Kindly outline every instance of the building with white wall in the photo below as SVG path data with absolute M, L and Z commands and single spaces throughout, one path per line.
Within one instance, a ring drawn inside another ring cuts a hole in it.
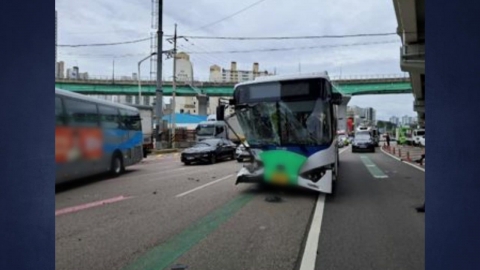
M 236 62 L 231 62 L 231 66 L 230 69 L 224 69 L 217 65 L 212 65 L 210 68 L 210 75 L 209 80 L 212 82 L 228 82 L 235 83 L 253 80 L 258 77 L 272 75 L 267 72 L 269 71 L 259 71 L 259 64 L 255 62 L 253 65 L 252 70 L 238 70 Z

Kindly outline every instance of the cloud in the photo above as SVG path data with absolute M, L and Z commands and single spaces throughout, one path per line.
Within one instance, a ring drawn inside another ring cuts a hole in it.
M 211 0 L 179 0 L 164 2 L 163 32 L 172 35 L 174 22 L 178 24 L 178 35 L 236 36 L 279 36 L 378 33 L 395 32 L 397 25 L 392 1 L 365 0 L 361 1 L 339 0 L 308 0 L 300 1 L 278 0 L 267 0 L 235 16 L 209 27 L 195 31 L 194 30 L 223 18 L 257 1 L 255 0 L 238 2 Z M 253 62 L 259 62 L 261 70 L 276 71 L 281 74 L 294 73 L 298 72 L 300 63 L 302 72 L 310 72 L 328 70 L 331 75 L 399 74 L 399 53 L 400 41 L 399 36 L 338 39 L 297 40 L 268 41 L 202 40 L 192 39 L 178 41 L 179 51 L 194 52 L 263 49 L 270 48 L 284 48 L 349 44 L 369 42 L 398 41 L 394 43 L 344 47 L 308 49 L 301 49 L 292 51 L 227 54 L 191 54 L 194 70 L 194 75 L 197 79 L 208 80 L 210 65 L 215 64 L 228 68 L 231 61 L 236 61 L 240 69 L 251 69 Z M 58 44 L 85 44 L 123 41 L 149 37 L 154 31 L 151 27 L 151 0 L 136 1 L 124 0 L 56 0 L 56 8 L 58 15 Z M 66 67 L 78 65 L 81 71 L 100 76 L 111 76 L 113 72 L 113 62 L 115 58 L 115 75 L 130 75 L 136 71 L 138 61 L 150 53 L 150 41 L 140 43 L 105 47 L 58 48 L 58 59 L 66 62 Z M 371 107 L 379 107 L 378 114 L 402 114 L 413 111 L 411 100 L 399 99 L 404 107 L 398 105 L 395 113 L 389 109 L 381 109 L 383 102 Z M 167 78 L 172 76 L 172 60 L 165 60 L 163 66 L 163 77 Z M 147 60 L 142 66 L 142 75 L 150 74 L 150 65 Z M 369 104 L 378 99 L 372 95 L 361 101 Z M 169 49 L 173 46 L 164 40 L 163 50 Z

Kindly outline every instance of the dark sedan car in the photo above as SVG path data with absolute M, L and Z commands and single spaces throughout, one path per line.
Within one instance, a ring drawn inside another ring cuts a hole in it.
M 367 151 L 371 152 L 375 152 L 375 143 L 372 137 L 368 135 L 358 134 L 356 134 L 352 144 L 352 152 Z
M 193 147 L 185 149 L 181 154 L 181 161 L 186 165 L 196 162 L 208 163 L 213 164 L 222 159 L 235 159 L 235 155 L 236 145 L 232 142 L 228 140 L 222 139 L 207 139 L 196 143 Z

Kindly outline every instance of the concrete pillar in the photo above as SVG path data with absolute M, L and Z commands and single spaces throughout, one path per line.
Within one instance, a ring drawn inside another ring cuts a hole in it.
M 197 95 L 198 105 L 198 115 L 208 115 L 207 111 L 208 105 L 208 96 L 206 95 Z
M 337 130 L 342 130 L 346 131 L 347 129 L 347 105 L 351 98 L 351 96 L 343 95 L 342 105 L 337 106 Z

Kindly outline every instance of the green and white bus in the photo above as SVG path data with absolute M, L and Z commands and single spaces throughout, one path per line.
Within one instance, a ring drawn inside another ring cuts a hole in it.
M 299 186 L 325 193 L 332 193 L 334 184 L 338 176 L 339 158 L 337 141 L 337 121 L 336 116 L 337 106 L 341 104 L 342 95 L 335 90 L 331 83 L 327 73 L 308 75 L 276 76 L 260 77 L 253 81 L 237 84 L 234 90 L 234 96 L 228 105 L 220 105 L 217 110 L 217 119 L 225 119 L 225 108 L 229 106 L 233 108 L 245 137 L 249 145 L 248 149 L 253 157 L 252 163 L 242 168 L 237 175 L 237 183 L 265 183 L 295 186 Z

